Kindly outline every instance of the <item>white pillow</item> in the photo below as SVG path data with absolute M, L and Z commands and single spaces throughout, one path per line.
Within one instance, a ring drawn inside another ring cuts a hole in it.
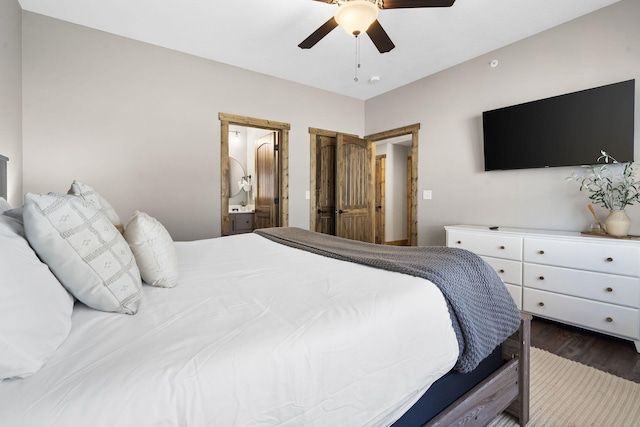
M 12 208 L 10 204 L 4 198 L 0 197 L 0 214 L 4 212 L 4 211 L 11 210 Z
M 118 228 L 122 228 L 122 223 L 117 213 L 110 203 L 90 186 L 76 180 L 74 180 L 68 192 L 68 194 L 79 196 L 92 203 L 101 210 L 114 225 Z
M 15 219 L 5 215 L 0 215 L 0 380 L 10 378 L 24 378 L 37 372 L 66 338 L 71 328 L 71 317 L 73 306 L 73 298 L 61 285 L 48 268 L 38 258 L 24 237 L 22 224 Z
M 26 237 L 38 255 L 49 267 L 63 285 L 78 299 L 90 307 L 104 311 L 134 314 L 137 312 L 142 290 L 140 274 L 133 255 L 127 243 L 106 216 L 90 202 L 78 196 L 54 194 L 42 195 L 28 193 L 25 197 L 23 216 Z
M 165 287 L 173 287 L 177 284 L 178 274 L 178 264 L 177 253 L 171 236 L 162 224 L 154 218 L 143 212 L 135 211 L 131 220 L 125 229 L 124 236 L 134 254 L 144 282 L 152 286 Z
M 2 212 L 2 216 L 3 215 L 7 216 L 16 220 L 20 223 L 21 227 L 23 227 L 23 208 L 15 208 L 17 209 L 12 209 Z M 24 232 L 22 228 L 22 234 L 24 238 Z

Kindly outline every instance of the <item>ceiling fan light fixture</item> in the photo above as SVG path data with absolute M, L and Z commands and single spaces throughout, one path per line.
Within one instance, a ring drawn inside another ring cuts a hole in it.
M 378 14 L 378 10 L 377 2 L 372 2 L 368 0 L 350 0 L 341 4 L 337 10 L 334 17 L 336 21 L 348 34 L 356 36 L 367 31 L 370 25 L 377 19 Z

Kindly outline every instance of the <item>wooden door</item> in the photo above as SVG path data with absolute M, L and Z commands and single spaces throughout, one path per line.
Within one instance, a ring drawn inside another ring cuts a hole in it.
M 375 144 L 354 136 L 337 133 L 336 146 L 336 236 L 368 242 L 374 242 L 375 234 L 374 229 L 375 171 Z
M 279 195 L 277 169 L 278 154 L 277 147 L 277 133 L 273 132 L 255 141 L 255 145 L 256 187 L 254 222 L 254 229 L 273 227 L 279 227 L 278 220 Z
M 385 179 L 386 155 L 376 155 L 375 180 L 375 244 L 385 244 Z
M 315 217 L 315 231 L 326 234 L 335 235 L 335 180 L 336 158 L 336 137 L 318 135 L 316 141 L 315 163 L 316 167 L 315 171 L 316 175 L 315 184 L 315 204 L 316 208 Z

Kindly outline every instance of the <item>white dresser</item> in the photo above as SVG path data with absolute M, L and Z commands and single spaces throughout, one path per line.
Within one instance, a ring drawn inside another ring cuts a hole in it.
M 634 341 L 636 349 L 640 353 L 640 240 L 618 239 L 583 235 L 578 232 L 567 232 L 510 228 L 492 230 L 485 226 L 457 225 L 445 227 L 447 246 L 463 248 L 478 254 L 496 270 L 521 310 L 546 318 Z

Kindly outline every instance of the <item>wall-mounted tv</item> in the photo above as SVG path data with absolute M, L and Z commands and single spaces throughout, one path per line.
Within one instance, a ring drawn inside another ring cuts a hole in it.
M 634 161 L 634 117 L 635 79 L 494 110 L 483 112 L 484 155 L 485 171 L 583 165 L 596 163 L 600 150 L 604 150 L 620 162 Z

